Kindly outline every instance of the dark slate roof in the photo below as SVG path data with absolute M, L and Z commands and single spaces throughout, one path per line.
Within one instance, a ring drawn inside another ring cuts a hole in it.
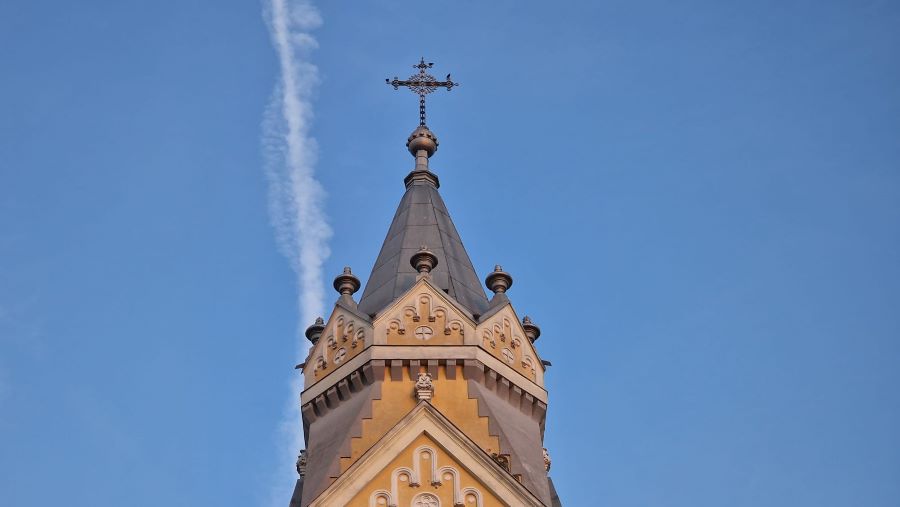
M 488 307 L 488 301 L 478 277 L 434 182 L 426 178 L 412 180 L 408 178 L 407 190 L 401 200 L 358 306 L 359 310 L 369 315 L 378 314 L 415 284 L 417 275 L 410 263 L 410 258 L 423 245 L 438 257 L 438 264 L 431 274 L 431 281 L 472 313 L 480 316 Z

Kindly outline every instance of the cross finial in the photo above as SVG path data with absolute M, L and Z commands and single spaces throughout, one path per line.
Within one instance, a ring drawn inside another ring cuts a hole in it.
M 392 79 L 385 79 L 386 83 L 394 87 L 395 90 L 402 86 L 408 87 L 410 90 L 419 95 L 420 113 L 420 126 L 426 126 L 425 100 L 425 96 L 440 87 L 446 87 L 449 91 L 455 86 L 459 86 L 459 84 L 452 81 L 450 73 L 447 75 L 445 81 L 438 81 L 431 75 L 425 72 L 432 67 L 433 63 L 426 63 L 423 57 L 420 62 L 412 67 L 418 69 L 418 73 L 411 76 L 406 80 L 400 80 L 396 76 Z

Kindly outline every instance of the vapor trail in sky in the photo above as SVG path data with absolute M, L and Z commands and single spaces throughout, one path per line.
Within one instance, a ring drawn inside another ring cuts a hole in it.
M 298 277 L 300 329 L 311 323 L 322 312 L 324 300 L 322 266 L 329 254 L 328 241 L 331 234 L 323 208 L 324 192 L 314 173 L 317 156 L 317 144 L 310 134 L 313 111 L 311 100 L 318 81 L 318 69 L 310 60 L 311 52 L 319 46 L 310 32 L 322 24 L 322 17 L 309 0 L 264 0 L 264 14 L 279 61 L 280 76 L 264 118 L 262 141 L 269 187 L 270 213 L 280 249 L 290 262 Z M 297 452 L 304 446 L 300 421 L 299 394 L 302 388 L 301 380 L 298 374 L 291 383 L 291 395 L 280 430 L 278 469 L 268 504 L 281 507 L 288 503 L 296 477 L 293 465 Z M 298 338 L 298 363 L 305 358 L 307 348 L 305 341 Z

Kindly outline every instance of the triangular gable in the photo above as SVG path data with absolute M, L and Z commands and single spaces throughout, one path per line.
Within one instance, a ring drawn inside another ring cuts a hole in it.
M 371 324 L 357 312 L 352 311 L 339 302 L 335 307 L 318 342 L 311 347 L 303 367 L 304 385 L 308 388 L 331 373 L 373 343 L 373 329 Z
M 422 278 L 402 296 L 395 301 L 374 320 L 375 336 L 375 344 L 408 345 L 463 345 L 466 336 L 474 336 L 475 323 L 471 315 L 456 301 L 434 285 L 426 278 Z
M 424 434 L 432 441 L 438 444 L 451 460 L 463 467 L 470 476 L 477 477 L 486 494 L 502 499 L 506 505 L 544 507 L 544 504 L 430 404 L 423 401 L 365 453 L 321 494 L 310 503 L 308 507 L 322 507 L 340 505 L 357 505 L 350 502 L 366 488 L 370 488 L 372 481 Z M 415 463 L 408 471 L 400 470 L 397 480 L 415 481 L 421 486 L 436 486 L 423 481 L 435 481 L 434 476 L 423 474 Z M 360 505 L 365 507 L 370 504 L 379 505 L 378 500 L 388 500 L 394 493 L 387 487 L 372 491 L 367 497 L 369 501 Z M 460 489 L 458 494 L 477 493 L 471 489 Z M 451 481 L 457 488 L 462 486 Z M 429 491 L 423 487 L 421 491 Z
M 527 337 L 521 324 L 511 304 L 507 303 L 495 311 L 487 319 L 483 319 L 476 328 L 477 343 L 485 350 L 537 385 L 543 387 L 544 369 L 535 347 Z

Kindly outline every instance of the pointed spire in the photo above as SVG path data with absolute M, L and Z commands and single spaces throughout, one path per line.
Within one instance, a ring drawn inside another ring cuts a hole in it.
M 406 191 L 401 200 L 357 307 L 359 311 L 372 316 L 383 310 L 415 284 L 418 279 L 427 276 L 431 283 L 442 290 L 475 315 L 482 315 L 488 308 L 489 304 L 474 268 L 438 191 L 440 185 L 439 178 L 429 169 L 429 159 L 438 150 L 438 139 L 427 126 L 425 120 L 425 96 L 439 87 L 445 87 L 449 90 L 459 85 L 448 76 L 445 82 L 438 81 L 425 71 L 433 66 L 423 60 L 415 67 L 419 72 L 406 80 L 396 78 L 385 81 L 394 88 L 408 87 L 420 97 L 420 123 L 407 140 L 406 147 L 415 159 L 415 167 L 404 179 Z M 420 252 L 421 245 L 427 245 L 427 252 Z
M 440 180 L 428 167 L 429 158 L 436 152 L 438 144 L 436 136 L 425 125 L 419 125 L 408 138 L 407 147 L 416 160 L 415 168 L 404 179 L 406 191 L 400 203 L 358 305 L 359 310 L 370 315 L 377 314 L 405 292 L 426 273 L 432 283 L 447 293 L 475 315 L 483 314 L 488 308 L 488 302 L 477 275 L 438 190 Z M 427 245 L 426 253 L 420 251 L 421 245 Z

